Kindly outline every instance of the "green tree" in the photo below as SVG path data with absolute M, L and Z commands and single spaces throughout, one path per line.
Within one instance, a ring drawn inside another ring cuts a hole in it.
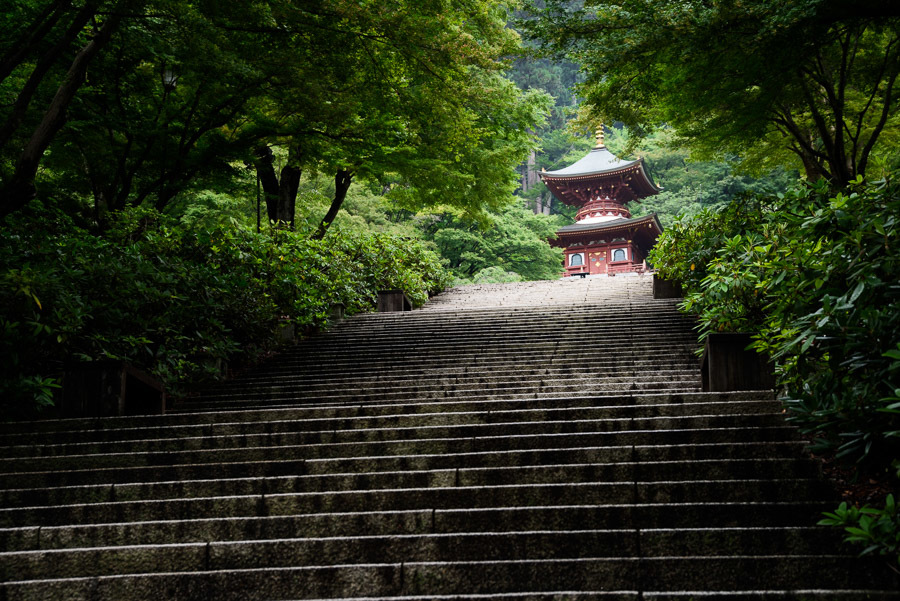
M 548 245 L 547 240 L 554 237 L 558 224 L 556 219 L 514 206 L 510 206 L 491 216 L 491 223 L 487 228 L 449 213 L 435 215 L 431 224 L 426 226 L 426 239 L 432 240 L 448 263 L 451 271 L 461 278 L 471 278 L 488 268 L 500 268 L 504 272 L 514 272 L 526 280 L 551 279 L 560 277 L 562 262 L 562 251 Z
M 257 170 L 271 221 L 292 223 L 301 174 L 322 171 L 335 176 L 333 205 L 321 221 L 318 237 L 334 219 L 353 179 L 398 176 L 395 197 L 406 207 L 449 204 L 476 218 L 482 209 L 501 206 L 516 183 L 513 168 L 527 153 L 548 103 L 543 94 L 522 92 L 502 76 L 507 57 L 518 52 L 519 35 L 506 28 L 506 5 L 498 0 L 468 0 L 448 6 L 443 2 L 368 2 L 272 0 L 256 3 L 158 1 L 130 4 L 98 1 L 86 3 L 81 11 L 109 29 L 60 18 L 54 23 L 32 3 L 20 3 L 19 19 L 0 20 L 8 39 L 27 38 L 31 30 L 42 30 L 63 56 L 76 53 L 80 38 L 92 38 L 91 71 L 82 60 L 78 85 L 70 84 L 64 69 L 44 69 L 39 44 L 20 54 L 0 92 L 14 100 L 0 117 L 23 123 L 0 151 L 3 164 L 4 214 L 21 207 L 34 193 L 34 175 L 44 160 L 43 183 L 77 202 L 91 197 L 96 221 L 107 213 L 147 202 L 162 210 L 180 193 L 216 185 L 236 174 L 235 165 L 250 164 Z M 42 132 L 41 145 L 26 169 L 20 169 L 15 149 L 33 123 Z M 44 106 L 54 106 L 51 92 L 62 80 L 68 87 L 65 105 L 51 131 L 41 127 Z M 39 91 L 19 119 L 17 97 L 25 94 L 29 79 L 40 80 Z
M 766 194 L 773 195 L 794 185 L 798 173 L 779 166 L 769 170 L 752 174 L 742 168 L 736 156 L 721 157 L 717 160 L 695 160 L 689 150 L 677 146 L 675 133 L 669 128 L 659 129 L 651 133 L 639 142 L 633 153 L 627 151 L 632 145 L 626 128 L 610 128 L 605 141 L 610 150 L 623 157 L 635 154 L 644 158 L 648 171 L 656 184 L 663 189 L 660 193 L 632 203 L 629 208 L 634 216 L 657 213 L 664 227 L 668 227 L 679 214 L 695 214 L 704 209 L 726 204 L 738 196 L 749 194 Z
M 623 121 L 638 138 L 663 123 L 673 127 L 684 142 L 707 156 L 752 153 L 785 162 L 789 152 L 812 180 L 823 177 L 840 187 L 867 171 L 873 155 L 897 144 L 897 78 L 900 73 L 900 15 L 895 4 L 873 0 L 854 3 L 822 0 L 783 3 L 770 0 L 727 1 L 723 2 L 636 0 L 632 2 L 601 1 L 585 6 L 565 0 L 548 0 L 539 20 L 527 23 L 532 34 L 546 41 L 549 47 L 573 57 L 583 65 L 587 78 L 579 90 L 589 107 L 589 117 Z

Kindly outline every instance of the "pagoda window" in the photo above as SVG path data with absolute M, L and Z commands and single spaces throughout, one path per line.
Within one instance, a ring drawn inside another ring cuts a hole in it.
M 584 258 L 582 253 L 574 253 L 570 255 L 569 262 L 569 266 L 571 267 L 584 265 Z
M 613 250 L 613 256 L 612 261 L 623 261 L 627 260 L 626 250 L 621 248 Z

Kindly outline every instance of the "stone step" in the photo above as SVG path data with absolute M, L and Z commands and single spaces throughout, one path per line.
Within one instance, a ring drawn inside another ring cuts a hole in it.
M 643 482 L 593 482 L 521 484 L 372 489 L 337 491 L 231 495 L 227 496 L 106 502 L 14 508 L 0 508 L 0 527 L 37 525 L 96 524 L 112 521 L 144 521 L 151 520 L 284 515 L 315 512 L 357 512 L 377 509 L 394 510 L 452 508 L 592 504 L 679 503 L 698 503 L 713 498 L 720 502 L 785 502 L 797 498 L 821 501 L 830 496 L 819 479 L 791 478 L 765 480 L 743 479 Z
M 239 403 L 256 400 L 272 404 L 297 399 L 309 403 L 355 399 L 362 402 L 394 401 L 411 400 L 424 401 L 434 399 L 512 397 L 523 395 L 547 395 L 560 396 L 574 394 L 581 395 L 611 393 L 625 391 L 647 392 L 684 391 L 700 391 L 701 385 L 700 376 L 670 381 L 638 382 L 569 382 L 557 383 L 540 380 L 529 382 L 513 378 L 495 381 L 489 384 L 461 384 L 450 386 L 435 384 L 411 385 L 401 387 L 385 386 L 324 388 L 311 390 L 303 387 L 262 386 L 254 391 L 234 391 L 228 394 L 223 393 L 183 404 L 185 408 L 216 404 L 224 404 L 235 401 Z
M 494 351 L 474 352 L 464 349 L 443 354 L 422 354 L 400 349 L 393 355 L 382 353 L 367 355 L 360 353 L 333 356 L 317 355 L 299 359 L 287 358 L 280 360 L 277 366 L 257 371 L 262 375 L 274 375 L 306 372 L 325 376 L 338 373 L 352 373 L 358 369 L 373 371 L 397 371 L 408 367 L 414 370 L 435 370 L 440 373 L 443 365 L 451 364 L 455 369 L 467 368 L 492 369 L 498 372 L 505 369 L 514 369 L 516 365 L 532 365 L 544 368 L 557 368 L 573 366 L 602 368 L 607 374 L 618 371 L 699 370 L 699 360 L 693 353 L 693 349 L 660 348 L 652 352 L 634 352 L 616 347 L 605 349 L 584 349 L 574 353 L 559 352 L 552 349 L 536 352 L 521 348 Z
M 176 451 L 213 448 L 277 446 L 323 442 L 391 440 L 405 438 L 429 438 L 471 436 L 487 436 L 584 432 L 621 432 L 625 431 L 722 428 L 739 424 L 749 427 L 782 426 L 783 416 L 766 405 L 770 412 L 706 413 L 647 415 L 642 412 L 579 407 L 538 410 L 513 410 L 484 413 L 429 413 L 333 418 L 314 418 L 284 422 L 244 425 L 217 432 L 211 428 L 193 431 L 193 435 L 183 429 L 175 436 L 167 432 L 156 432 L 167 437 L 60 444 L 22 445 L 0 448 L 0 467 L 4 459 L 49 457 L 92 454 Z
M 0 542 L 7 551 L 43 550 L 69 548 L 205 542 L 215 540 L 273 540 L 296 537 L 299 532 L 309 537 L 322 537 L 465 532 L 516 532 L 542 529 L 551 530 L 615 529 L 627 525 L 633 529 L 687 530 L 702 522 L 706 528 L 780 529 L 815 523 L 823 511 L 834 509 L 830 501 L 808 502 L 760 502 L 585 505 L 394 510 L 339 513 L 323 512 L 279 516 L 217 517 L 186 520 L 171 519 L 148 521 L 48 526 L 25 526 L 0 529 Z
M 292 415 L 291 419 L 238 422 L 222 422 L 218 424 L 191 424 L 115 430 L 79 430 L 37 435 L 20 434 L 6 437 L 6 446 L 0 447 L 0 457 L 34 457 L 101 452 L 142 451 L 141 443 L 155 447 L 170 439 L 191 448 L 201 448 L 200 440 L 235 437 L 264 436 L 277 445 L 276 435 L 304 432 L 334 432 L 339 430 L 388 428 L 392 429 L 445 426 L 464 426 L 528 422 L 555 424 L 562 422 L 578 423 L 593 420 L 605 420 L 606 430 L 674 428 L 686 423 L 691 427 L 710 426 L 752 414 L 757 423 L 780 423 L 781 406 L 775 401 L 760 400 L 718 403 L 695 403 L 683 405 L 544 406 L 531 407 L 495 405 L 487 411 L 472 412 L 469 405 L 442 408 L 438 411 L 410 413 L 396 410 L 403 407 L 381 406 L 395 411 L 386 413 L 334 409 L 330 411 L 313 409 L 304 414 Z M 669 425 L 665 420 L 675 420 Z
M 655 378 L 653 382 L 616 377 L 524 375 L 518 379 L 512 374 L 497 376 L 445 379 L 441 381 L 432 378 L 404 379 L 394 378 L 389 374 L 383 374 L 369 378 L 365 377 L 327 383 L 312 377 L 301 379 L 288 376 L 276 379 L 260 380 L 231 387 L 224 386 L 184 403 L 207 402 L 219 399 L 273 397 L 311 395 L 337 396 L 334 391 L 346 392 L 348 396 L 359 396 L 368 393 L 397 394 L 429 393 L 433 395 L 443 390 L 455 392 L 500 391 L 509 388 L 521 388 L 541 391 L 568 390 L 582 391 L 587 390 L 623 391 L 640 390 L 666 390 L 672 388 L 684 388 L 699 387 L 701 380 L 699 373 L 680 373 Z M 561 397 L 566 392 L 557 392 Z
M 301 406 L 335 406 L 353 404 L 382 404 L 392 402 L 414 404 L 439 401 L 452 401 L 469 402 L 488 401 L 498 397 L 487 394 L 459 392 L 442 396 L 427 396 L 423 397 L 399 395 L 357 395 L 325 397 L 308 395 L 290 396 L 274 399 L 258 398 L 212 399 L 208 401 L 201 399 L 172 406 L 170 413 L 240 411 L 259 409 L 278 410 Z M 576 394 L 570 393 L 565 396 L 575 399 L 590 399 L 610 395 L 637 394 L 656 395 L 667 394 L 683 396 L 701 392 L 694 385 L 685 387 L 637 390 L 581 390 Z M 528 390 L 514 393 L 508 392 L 499 397 L 507 400 L 518 400 L 523 401 L 559 398 L 559 393 Z
M 224 496 L 232 494 L 286 494 L 296 492 L 347 491 L 372 488 L 402 488 L 505 485 L 523 482 L 539 483 L 588 482 L 640 482 L 751 479 L 789 479 L 817 477 L 818 473 L 812 461 L 786 461 L 782 458 L 743 460 L 732 459 L 679 461 L 578 463 L 573 462 L 544 465 L 496 465 L 436 468 L 426 464 L 422 469 L 384 470 L 365 469 L 357 472 L 321 472 L 292 475 L 245 478 L 225 478 L 167 481 L 147 483 L 86 485 L 65 487 L 9 489 L 0 491 L 0 505 L 7 508 L 46 505 L 60 505 L 92 502 L 105 503 L 123 501 Z
M 389 361 L 384 360 L 359 362 L 338 360 L 317 364 L 292 364 L 286 361 L 277 366 L 258 370 L 230 384 L 236 387 L 248 384 L 273 382 L 282 379 L 318 380 L 322 381 L 352 379 L 380 376 L 428 379 L 507 374 L 522 366 L 537 373 L 568 375 L 576 376 L 584 373 L 589 368 L 599 373 L 599 368 L 605 373 L 622 373 L 624 377 L 632 374 L 634 380 L 652 380 L 655 373 L 663 377 L 673 372 L 699 374 L 699 362 L 695 357 L 670 355 L 653 359 L 645 356 L 626 357 L 602 355 L 574 358 L 519 358 L 505 356 L 492 362 L 480 357 L 449 363 L 441 358 L 413 357 Z M 228 383 L 216 388 L 228 388 Z
M 457 561 L 568 559 L 591 557 L 631 558 L 639 556 L 646 558 L 708 556 L 712 549 L 730 555 L 814 555 L 821 546 L 835 544 L 834 531 L 811 528 L 767 528 L 602 530 L 594 529 L 502 532 L 435 533 L 288 538 L 273 540 L 218 541 L 171 544 L 6 552 L 0 553 L 0 580 L 35 580 L 47 578 L 74 578 L 128 573 L 181 572 L 266 568 L 313 564 L 347 565 L 381 562 L 422 562 L 434 557 L 453 557 Z
M 23 462 L 59 459 L 64 462 L 71 457 L 85 458 L 101 453 L 105 456 L 139 453 L 189 452 L 215 449 L 277 447 L 358 442 L 365 443 L 405 440 L 428 440 L 452 438 L 487 439 L 531 435 L 535 436 L 565 434 L 593 433 L 609 441 L 619 436 L 632 439 L 659 434 L 661 444 L 672 432 L 700 433 L 739 428 L 790 433 L 793 429 L 784 425 L 781 413 L 700 415 L 608 418 L 601 412 L 567 412 L 562 410 L 544 420 L 541 414 L 515 413 L 486 414 L 467 419 L 471 414 L 408 416 L 404 419 L 378 420 L 370 424 L 367 418 L 338 420 L 316 423 L 292 422 L 293 429 L 255 434 L 186 437 L 61 445 L 47 445 L 33 449 L 28 446 L 9 447 L 3 450 L 9 455 L 0 459 L 0 474 L 10 465 L 22 466 Z
M 399 346 L 439 353 L 442 349 L 464 346 L 474 349 L 497 348 L 526 345 L 532 348 L 560 347 L 566 350 L 576 350 L 580 348 L 638 345 L 651 347 L 658 344 L 663 336 L 674 344 L 697 347 L 696 332 L 690 327 L 670 327 L 662 331 L 629 329 L 623 334 L 623 324 L 616 324 L 602 329 L 597 327 L 572 329 L 524 327 L 520 330 L 485 328 L 483 332 L 471 327 L 461 327 L 457 330 L 428 330 L 417 328 L 410 328 L 402 330 L 387 330 L 381 335 L 371 332 L 361 333 L 355 336 L 346 335 L 338 337 L 332 335 L 313 339 L 293 350 L 291 355 L 302 355 L 304 351 L 333 352 L 357 349 L 374 350 L 388 349 L 393 350 Z
M 421 371 L 415 374 L 399 373 L 392 371 L 369 370 L 341 377 L 330 377 L 328 381 L 323 381 L 321 374 L 307 373 L 284 374 L 276 378 L 269 376 L 256 376 L 228 386 L 221 386 L 221 390 L 253 390 L 275 387 L 282 388 L 290 386 L 313 390 L 347 386 L 376 385 L 380 387 L 394 386 L 401 387 L 420 382 L 426 377 L 429 385 L 453 386 L 459 384 L 473 385 L 507 381 L 514 376 L 492 369 L 475 368 L 454 373 L 446 371 Z M 656 380 L 667 381 L 700 378 L 699 369 L 669 370 L 635 370 L 611 372 L 592 370 L 587 372 L 584 367 L 570 365 L 553 367 L 530 366 L 516 373 L 520 381 L 527 382 L 535 381 L 578 383 L 605 382 L 630 384 L 638 379 L 646 381 Z
M 677 300 L 650 300 L 650 278 L 632 277 L 474 287 L 438 298 L 422 311 L 349 317 L 327 333 L 309 338 L 237 380 L 178 403 L 168 415 L 0 424 L 0 599 L 270 599 L 634 599 L 898 599 L 898 580 L 877 561 L 862 560 L 839 547 L 840 533 L 814 525 L 836 502 L 771 392 L 700 394 L 693 320 L 676 313 Z
M 372 440 L 359 432 L 347 431 L 282 437 L 286 445 L 236 446 L 181 450 L 167 450 L 41 457 L 7 458 L 0 461 L 0 472 L 88 469 L 245 461 L 262 461 L 275 458 L 289 459 L 301 456 L 307 459 L 354 456 L 361 453 L 384 455 L 433 454 L 452 452 L 500 451 L 527 448 L 556 448 L 566 446 L 633 446 L 758 442 L 775 442 L 791 440 L 797 431 L 792 427 L 779 425 L 756 427 L 741 426 L 697 429 L 674 429 L 603 431 L 588 428 L 585 432 L 565 425 L 560 425 L 561 433 L 530 432 L 527 424 L 503 428 L 504 434 L 475 433 L 469 428 L 455 436 L 405 438 L 390 430 L 382 430 L 383 440 Z M 220 444 L 240 444 L 224 440 Z M 412 432 L 412 436 L 426 435 Z
M 598 557 L 518 560 L 409 562 L 215 570 L 177 573 L 144 573 L 110 576 L 6 582 L 2 589 L 8 601 L 53 598 L 105 600 L 135 598 L 164 600 L 199 599 L 244 600 L 291 598 L 340 598 L 358 591 L 367 596 L 421 595 L 425 596 L 479 593 L 512 593 L 548 591 L 635 591 L 639 590 L 684 591 L 700 590 L 737 591 L 753 590 L 764 581 L 768 590 L 820 590 L 828 588 L 846 589 L 845 575 L 849 570 L 867 581 L 870 589 L 894 585 L 873 568 L 873 562 L 857 558 L 827 555 L 761 556 L 734 555 L 713 557 L 614 558 Z
M 733 459 L 796 459 L 804 443 L 797 441 L 760 442 L 635 446 L 532 448 L 481 451 L 358 456 L 352 455 L 322 458 L 196 463 L 35 472 L 16 472 L 0 474 L 0 484 L 6 489 L 21 489 L 151 482 L 202 480 L 212 473 L 221 478 L 258 478 L 307 474 L 394 471 L 434 468 L 479 467 L 494 465 L 545 465 L 567 463 L 650 461 L 695 461 Z M 341 447 L 332 447 L 331 451 L 337 456 Z M 357 449 L 360 445 L 351 445 L 350 450 Z
M 308 430 L 316 423 L 324 429 L 335 429 L 334 422 L 341 420 L 357 420 L 353 423 L 423 419 L 455 420 L 461 423 L 465 416 L 476 416 L 480 420 L 516 415 L 536 418 L 576 416 L 580 418 L 590 415 L 615 419 L 638 417 L 648 418 L 670 416 L 779 413 L 782 409 L 780 402 L 764 397 L 772 395 L 703 393 L 681 398 L 675 403 L 659 403 L 660 397 L 611 397 L 533 401 L 496 400 L 477 402 L 435 402 L 412 406 L 399 403 L 297 407 L 285 410 L 249 412 L 239 416 L 244 420 L 209 422 L 206 414 L 182 414 L 177 421 L 170 416 L 155 420 L 153 424 L 123 420 L 120 428 L 91 428 L 101 422 L 86 420 L 70 420 L 70 429 L 54 431 L 27 431 L 0 435 L 0 456 L 12 456 L 18 454 L 17 446 L 26 446 L 30 453 L 45 453 L 44 447 L 56 444 L 70 444 L 203 436 L 239 435 Z
M 477 382 L 504 379 L 504 374 L 495 369 L 480 366 L 452 368 L 447 366 L 441 369 L 409 369 L 402 372 L 373 369 L 356 370 L 349 374 L 339 371 L 329 374 L 328 381 L 323 381 L 323 373 L 284 371 L 276 376 L 256 373 L 244 376 L 238 381 L 229 382 L 218 386 L 213 390 L 252 390 L 262 386 L 285 386 L 292 385 L 334 387 L 363 383 L 393 384 L 400 385 L 423 380 L 450 385 L 463 382 Z M 586 373 L 583 366 L 558 364 L 549 366 L 533 365 L 522 365 L 517 373 L 524 381 L 539 378 L 564 380 L 573 379 L 599 379 L 631 381 L 637 379 L 648 380 L 699 377 L 699 371 L 695 366 L 688 369 L 634 369 L 611 372 Z
M 688 336 L 662 344 L 657 340 L 646 340 L 627 338 L 616 340 L 587 341 L 583 338 L 566 343 L 555 339 L 545 339 L 532 336 L 509 340 L 505 338 L 489 341 L 483 337 L 473 338 L 478 344 L 470 343 L 464 340 L 445 339 L 441 341 L 417 344 L 411 336 L 394 343 L 381 345 L 349 345 L 345 347 L 315 346 L 315 352 L 302 353 L 294 352 L 284 358 L 289 363 L 296 363 L 304 360 L 321 362 L 344 358 L 349 354 L 366 358 L 376 358 L 381 355 L 391 356 L 396 355 L 402 356 L 413 352 L 422 353 L 429 357 L 457 355 L 461 357 L 492 356 L 499 358 L 511 352 L 526 356 L 548 355 L 558 353 L 580 356 L 609 352 L 618 352 L 631 355 L 664 355 L 666 351 L 692 354 L 699 346 L 695 339 L 691 340 Z
M 431 401 L 420 403 L 374 403 L 370 404 L 344 403 L 304 405 L 300 404 L 280 409 L 257 409 L 228 415 L 227 420 L 216 414 L 205 412 L 99 418 L 83 418 L 18 422 L 0 422 L 0 437 L 31 436 L 36 433 L 66 432 L 84 430 L 103 430 L 116 431 L 154 427 L 169 428 L 180 425 L 211 425 L 226 421 L 227 423 L 305 419 L 318 412 L 325 416 L 383 415 L 399 413 L 429 413 L 445 411 L 496 411 L 520 408 L 545 408 L 585 406 L 654 406 L 689 407 L 705 405 L 709 403 L 738 403 L 746 401 L 772 401 L 772 391 L 745 391 L 741 392 L 685 393 L 649 393 L 553 397 L 538 399 L 519 399 L 497 398 L 470 400 Z

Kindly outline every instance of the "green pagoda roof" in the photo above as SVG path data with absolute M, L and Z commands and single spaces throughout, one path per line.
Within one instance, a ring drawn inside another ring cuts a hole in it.
M 573 177 L 581 177 L 589 175 L 598 175 L 608 172 L 612 172 L 633 167 L 642 163 L 641 159 L 628 161 L 620 159 L 604 146 L 593 148 L 585 157 L 560 170 L 540 172 L 542 177 L 564 178 Z

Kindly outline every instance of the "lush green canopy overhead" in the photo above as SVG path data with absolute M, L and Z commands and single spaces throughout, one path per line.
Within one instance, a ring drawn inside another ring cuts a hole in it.
M 594 119 L 621 120 L 637 135 L 665 123 L 673 127 L 695 150 L 709 154 L 738 151 L 754 154 L 764 162 L 784 162 L 790 155 L 799 160 L 810 178 L 824 177 L 841 186 L 866 171 L 877 151 L 897 144 L 897 78 L 900 71 L 900 7 L 894 2 L 879 0 L 848 1 L 844 0 L 601 0 L 595 1 L 547 0 L 537 12 L 542 17 L 527 24 L 532 34 L 544 40 L 550 48 L 567 54 L 582 63 L 587 77 L 580 90 Z
M 0 25 L 0 215 L 16 210 L 45 187 L 78 203 L 93 205 L 99 221 L 105 212 L 147 202 L 163 209 L 180 192 L 226 178 L 243 163 L 256 168 L 271 199 L 270 217 L 289 220 L 302 170 L 331 172 L 343 188 L 357 175 L 397 182 L 398 196 L 407 207 L 443 203 L 477 216 L 482 209 L 504 203 L 515 187 L 514 167 L 525 158 L 548 103 L 541 93 L 524 94 L 502 76 L 508 59 L 519 50 L 519 35 L 507 27 L 508 4 L 501 0 L 315 0 L 259 0 L 254 2 L 162 0 L 15 0 Z M 279 174 L 274 171 L 273 154 L 284 164 Z

